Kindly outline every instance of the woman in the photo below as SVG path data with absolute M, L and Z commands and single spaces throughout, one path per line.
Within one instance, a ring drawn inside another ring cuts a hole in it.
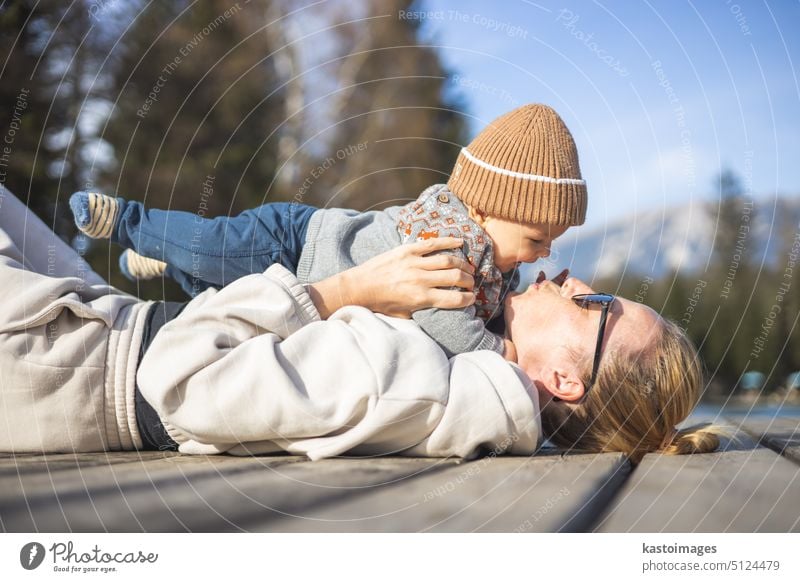
M 461 245 L 457 239 L 432 241 L 397 249 L 359 267 L 304 288 L 289 281 L 286 274 L 251 276 L 217 293 L 213 289 L 190 302 L 183 317 L 191 319 L 190 333 L 195 339 L 208 330 L 230 355 L 216 367 L 205 361 L 192 377 L 194 395 L 201 380 L 219 369 L 222 373 L 205 386 L 217 393 L 201 404 L 190 398 L 174 420 L 188 414 L 193 420 L 183 428 L 167 423 L 166 429 L 139 390 L 135 375 L 148 346 L 173 362 L 187 359 L 177 352 L 187 347 L 191 354 L 203 353 L 198 344 L 162 338 L 159 329 L 181 306 L 140 301 L 109 286 L 86 266 L 85 262 L 6 189 L 0 192 L 0 366 L 0 450 L 15 452 L 78 452 L 181 447 L 181 451 L 205 453 L 227 450 L 243 454 L 279 450 L 308 453 L 313 458 L 342 452 L 358 444 L 393 452 L 395 442 L 416 445 L 427 437 L 428 444 L 419 446 L 420 455 L 466 452 L 476 444 L 459 437 L 456 398 L 448 399 L 450 365 L 441 351 L 402 346 L 403 357 L 413 363 L 415 354 L 426 356 L 404 375 L 382 358 L 377 339 L 371 338 L 374 357 L 361 357 L 362 367 L 378 367 L 390 396 L 353 426 L 347 406 L 362 407 L 362 392 L 373 386 L 340 383 L 336 393 L 333 378 L 326 380 L 330 393 L 343 400 L 339 404 L 318 394 L 311 407 L 336 406 L 315 419 L 308 415 L 301 427 L 285 408 L 271 427 L 267 418 L 233 417 L 253 410 L 255 396 L 274 401 L 285 382 L 265 373 L 246 378 L 236 376 L 240 366 L 232 361 L 244 350 L 232 348 L 242 333 L 257 341 L 271 342 L 277 332 L 286 335 L 300 326 L 325 318 L 345 304 L 360 305 L 394 316 L 408 317 L 413 310 L 424 307 L 464 307 L 473 301 L 472 293 L 437 289 L 448 286 L 472 287 L 471 267 L 448 255 L 422 257 L 425 253 Z M 500 361 L 482 366 L 492 375 L 494 370 L 513 385 L 518 401 L 516 415 L 528 419 L 536 412 L 520 379 Z M 402 331 L 382 333 L 387 346 L 395 342 L 416 343 L 424 334 L 409 320 Z M 504 427 L 505 412 L 490 411 L 479 434 L 490 439 Z M 297 443 L 271 443 L 255 434 L 287 429 Z M 165 377 L 157 363 L 142 387 L 156 394 Z M 482 386 L 469 380 L 469 361 L 452 368 L 470 392 Z M 246 385 L 257 392 L 241 394 L 227 415 L 219 407 L 234 391 Z M 523 438 L 527 453 L 534 451 L 539 436 L 534 423 Z M 312 347 L 310 340 L 299 348 L 324 357 L 325 346 Z M 429 375 L 423 387 L 406 396 L 402 390 Z M 238 435 L 218 442 L 230 419 L 235 423 L 228 431 Z M 354 358 L 347 364 L 354 376 L 360 368 Z M 252 363 L 259 364 L 267 355 L 254 353 Z M 197 403 L 204 411 L 199 415 L 187 410 Z M 454 443 L 438 442 L 443 433 Z M 203 429 L 216 437 L 204 438 Z M 169 406 L 169 394 L 160 405 Z
M 472 456 L 480 447 L 517 454 L 532 454 L 543 438 L 539 420 L 558 444 L 600 450 L 623 450 L 636 460 L 648 451 L 699 452 L 717 447 L 715 428 L 674 431 L 699 398 L 699 371 L 691 344 L 671 341 L 661 319 L 622 299 L 612 302 L 608 335 L 593 346 L 597 314 L 563 295 L 580 282 L 572 279 L 562 287 L 543 282 L 507 304 L 509 333 L 522 345 L 519 367 L 488 351 L 465 354 L 449 360 L 413 321 L 373 314 L 370 310 L 406 317 L 417 307 L 464 307 L 473 299 L 471 293 L 436 289 L 443 286 L 472 287 L 467 266 L 448 256 L 422 257 L 424 253 L 457 246 L 458 241 L 432 241 L 398 249 L 330 279 L 304 287 L 279 265 L 193 299 L 173 321 L 179 307 L 140 301 L 109 286 L 7 190 L 0 195 L 0 411 L 0 450 L 13 452 L 126 450 L 176 447 L 182 452 L 247 454 L 286 451 L 315 459 L 344 453 Z M 583 360 L 604 356 L 606 362 L 589 379 Z M 642 337 L 642 325 L 652 330 L 652 338 L 631 349 L 629 337 Z M 649 374 L 659 385 L 645 393 L 637 383 Z M 564 350 L 560 335 L 567 324 L 574 354 Z M 693 366 L 687 375 L 658 373 L 684 366 Z M 621 373 L 627 363 L 642 373 L 631 378 Z M 612 410 L 596 403 L 614 402 Z

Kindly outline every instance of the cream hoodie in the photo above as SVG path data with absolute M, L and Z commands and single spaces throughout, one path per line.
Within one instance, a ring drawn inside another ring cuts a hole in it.
M 9 191 L 0 186 L 0 452 L 80 452 L 136 449 L 142 446 L 136 423 L 134 401 L 136 372 L 147 304 L 106 284 L 81 258 Z
M 201 454 L 228 453 L 242 455 L 282 451 L 307 455 L 314 460 L 346 453 L 358 455 L 397 454 L 415 456 L 473 456 L 481 446 L 495 453 L 534 454 L 540 438 L 538 400 L 526 374 L 494 352 L 478 351 L 458 355 L 448 361 L 439 347 L 413 321 L 382 316 L 360 307 L 344 307 L 322 322 L 303 285 L 284 267 L 275 264 L 262 274 L 247 276 L 218 291 L 210 289 L 195 298 L 177 318 L 163 327 L 152 342 L 137 372 L 140 390 L 159 414 L 181 452 Z

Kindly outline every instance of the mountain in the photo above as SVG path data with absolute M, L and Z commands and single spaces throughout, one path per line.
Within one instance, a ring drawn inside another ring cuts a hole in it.
M 523 280 L 530 281 L 541 268 L 550 276 L 556 274 L 560 268 L 569 267 L 573 274 L 585 280 L 618 276 L 622 273 L 658 278 L 671 271 L 698 272 L 704 271 L 713 259 L 712 248 L 716 224 L 716 206 L 712 210 L 708 201 L 696 201 L 687 204 L 642 212 L 613 221 L 602 227 L 588 228 L 573 228 L 554 243 L 551 257 L 545 261 L 540 261 L 523 271 Z M 800 235 L 800 196 L 753 199 L 750 211 L 744 210 L 739 218 L 741 228 L 736 239 L 739 250 L 743 250 L 749 260 L 774 266 L 786 263 L 787 257 L 782 257 L 781 252 L 794 237 Z M 732 247 L 729 254 L 730 260 L 735 260 L 736 248 Z

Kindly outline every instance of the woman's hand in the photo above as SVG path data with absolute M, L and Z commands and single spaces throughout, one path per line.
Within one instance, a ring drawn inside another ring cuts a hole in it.
M 362 264 L 317 283 L 308 286 L 308 291 L 323 320 L 344 305 L 360 305 L 373 311 L 396 317 L 407 318 L 416 310 L 433 307 L 448 309 L 465 308 L 474 302 L 473 285 L 473 267 L 462 258 L 446 254 L 428 255 L 437 251 L 460 248 L 463 244 L 462 238 L 444 237 L 403 245 L 377 256 Z M 465 291 L 439 288 L 458 287 Z

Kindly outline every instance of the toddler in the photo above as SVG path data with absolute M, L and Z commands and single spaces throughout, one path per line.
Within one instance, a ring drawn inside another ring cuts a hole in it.
M 108 238 L 129 249 L 120 257 L 121 270 L 129 278 L 146 278 L 164 275 L 174 278 L 192 296 L 210 286 L 220 287 L 245 275 L 262 272 L 276 261 L 294 272 L 302 283 L 313 283 L 352 267 L 398 245 L 432 237 L 456 236 L 464 240 L 463 247 L 457 251 L 475 268 L 475 304 L 462 310 L 427 309 L 416 312 L 413 317 L 448 355 L 487 348 L 513 359 L 513 344 L 486 328 L 486 323 L 501 314 L 505 293 L 517 286 L 519 263 L 531 263 L 549 255 L 551 242 L 566 231 L 567 227 L 584 223 L 587 203 L 586 184 L 581 178 L 576 147 L 571 134 L 558 114 L 547 106 L 530 103 L 493 120 L 459 155 L 448 183 L 430 186 L 413 203 L 380 211 L 360 212 L 344 209 L 319 209 L 296 203 L 270 203 L 235 216 L 209 219 L 185 212 L 144 209 L 143 204 L 97 193 L 77 192 L 69 200 L 78 228 L 92 238 Z

